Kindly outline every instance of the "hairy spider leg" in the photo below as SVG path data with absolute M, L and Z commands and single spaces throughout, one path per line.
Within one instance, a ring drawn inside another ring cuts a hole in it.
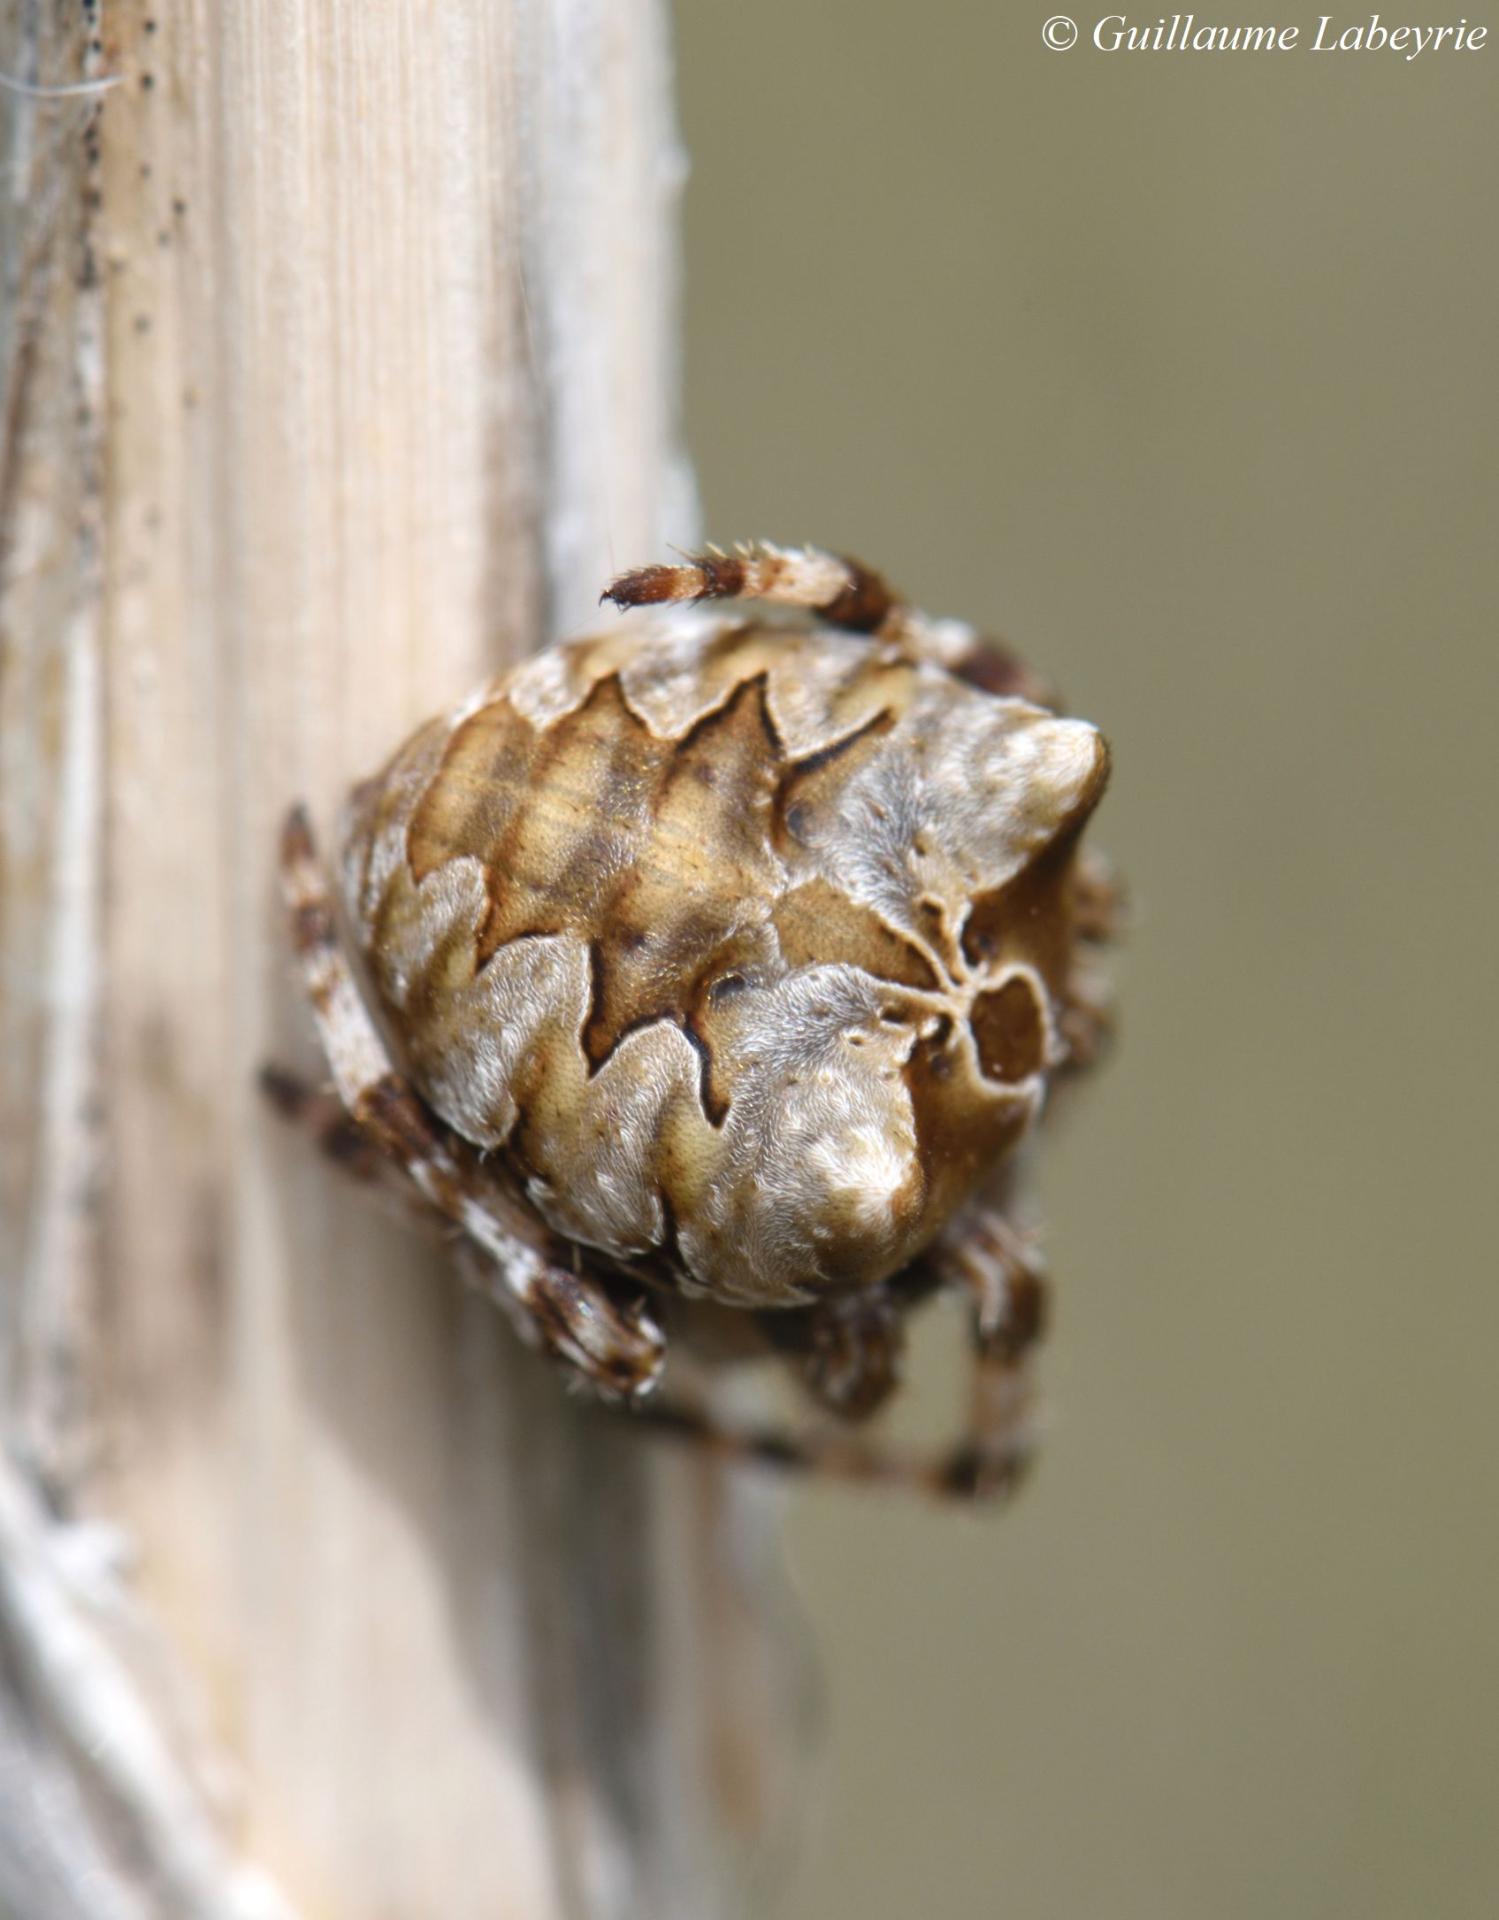
M 879 573 L 855 559 L 812 547 L 783 548 L 769 543 L 751 543 L 726 552 L 710 547 L 676 565 L 654 565 L 618 575 L 600 597 L 621 608 L 716 599 L 744 599 L 809 610 L 829 625 L 891 643 L 914 660 L 942 666 L 962 680 L 992 694 L 1017 697 L 1050 709 L 1058 706 L 1055 690 L 1013 651 L 961 621 L 934 618 L 909 605 Z
M 632 1399 L 654 1387 L 664 1361 L 665 1335 L 643 1304 L 621 1308 L 598 1283 L 550 1259 L 546 1232 L 486 1173 L 473 1149 L 442 1125 L 407 1081 L 397 1072 L 361 998 L 342 945 L 306 810 L 298 805 L 288 816 L 282 835 L 281 874 L 297 952 L 325 1055 L 340 1099 L 355 1125 L 403 1167 L 424 1199 L 483 1249 L 499 1282 L 488 1289 L 509 1310 L 524 1338 L 565 1360 L 605 1397 Z

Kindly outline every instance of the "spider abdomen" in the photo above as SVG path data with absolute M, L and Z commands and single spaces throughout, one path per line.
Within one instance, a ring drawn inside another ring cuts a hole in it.
M 352 802 L 343 873 L 357 940 L 412 1080 L 450 1127 L 506 1164 L 524 1197 L 554 1230 L 621 1263 L 654 1257 L 689 1289 L 742 1307 L 790 1306 L 884 1280 L 927 1245 L 1034 1117 L 1063 1048 L 1058 1015 L 1072 953 L 1071 880 L 1075 840 L 1101 792 L 1108 758 L 1097 730 L 1016 698 L 994 696 L 879 639 L 692 610 L 631 614 L 607 635 L 548 650 L 417 734 Z

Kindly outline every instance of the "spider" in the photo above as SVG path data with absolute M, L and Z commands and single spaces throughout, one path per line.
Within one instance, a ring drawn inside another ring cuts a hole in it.
M 1007 1216 L 1010 1167 L 1055 1075 L 1091 1061 L 1108 1024 L 1086 953 L 1113 934 L 1117 901 L 1105 869 L 1077 846 L 1107 780 L 1108 749 L 1017 657 L 962 624 L 920 614 L 865 565 L 818 550 L 751 545 L 621 574 L 601 596 L 626 615 L 608 631 L 538 653 L 414 735 L 350 800 L 342 849 L 343 933 L 303 807 L 283 828 L 281 869 L 295 945 L 337 1097 L 267 1069 L 266 1089 L 354 1173 L 400 1190 L 417 1211 L 455 1231 L 466 1274 L 505 1307 L 521 1333 L 599 1397 L 730 1456 L 955 1496 L 997 1495 L 1014 1487 L 1032 1448 L 1028 1357 L 1045 1323 L 1045 1284 L 1035 1253 Z M 967 1299 L 972 1351 L 971 1407 L 960 1438 L 929 1455 L 860 1432 L 898 1385 L 907 1318 L 939 1290 Z M 729 1412 L 715 1365 L 661 1386 L 668 1348 L 684 1356 L 753 1350 L 789 1356 L 824 1419 L 755 1425 Z

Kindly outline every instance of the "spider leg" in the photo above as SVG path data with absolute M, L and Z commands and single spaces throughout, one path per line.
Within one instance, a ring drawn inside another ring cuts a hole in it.
M 1026 1362 L 1044 1324 L 1045 1284 L 1018 1234 L 996 1213 L 977 1215 L 963 1240 L 938 1257 L 947 1278 L 970 1294 L 973 1367 L 968 1418 L 963 1434 L 946 1449 L 931 1453 L 865 1440 L 841 1430 L 748 1423 L 714 1405 L 709 1392 L 689 1400 L 674 1390 L 637 1409 L 635 1417 L 656 1428 L 693 1441 L 726 1460 L 750 1461 L 805 1475 L 895 1486 L 930 1497 L 995 1500 L 1012 1494 L 1033 1456 L 1032 1392 Z
M 812 610 L 830 624 L 857 632 L 877 634 L 900 602 L 883 577 L 856 560 L 811 547 L 782 548 L 766 542 L 739 546 L 730 554 L 714 548 L 686 557 L 681 564 L 650 566 L 617 576 L 601 595 L 619 608 L 679 601 L 738 598 Z
M 281 1117 L 309 1134 L 321 1152 L 358 1182 L 372 1184 L 382 1179 L 390 1163 L 377 1140 L 353 1118 L 335 1093 L 312 1085 L 294 1072 L 269 1063 L 259 1070 L 258 1080 L 262 1093 Z
M 1094 1065 L 1112 1040 L 1115 1022 L 1109 978 L 1100 961 L 1099 949 L 1119 938 L 1125 921 L 1125 900 L 1108 862 L 1090 848 L 1078 852 L 1070 874 L 1070 908 L 1076 941 L 1058 997 L 1057 1023 L 1066 1053 L 1059 1070 L 1070 1075 Z
M 1076 938 L 1093 945 L 1105 945 L 1117 941 L 1125 930 L 1127 902 L 1123 889 L 1109 861 L 1095 849 L 1086 846 L 1077 853 L 1072 872 L 1072 907 Z
M 620 1307 L 599 1284 L 558 1264 L 545 1230 L 486 1173 L 476 1153 L 433 1115 L 411 1085 L 397 1072 L 362 1000 L 341 942 L 305 808 L 296 807 L 283 829 L 281 872 L 295 943 L 322 1043 L 340 1100 L 358 1131 L 403 1167 L 425 1201 L 475 1242 L 490 1259 L 489 1290 L 507 1307 L 526 1340 L 556 1353 L 606 1397 L 631 1398 L 653 1387 L 664 1361 L 664 1335 L 643 1306 Z
M 404 1168 L 370 1132 L 354 1120 L 333 1090 L 314 1086 L 291 1071 L 274 1064 L 263 1065 L 258 1076 L 261 1091 L 282 1119 L 298 1129 L 328 1160 L 363 1187 L 373 1200 L 401 1221 L 447 1236 L 457 1231 L 452 1220 L 424 1197 Z
M 1095 983 L 1091 974 L 1074 967 L 1066 983 L 1057 1014 L 1057 1026 L 1067 1054 L 1058 1067 L 1060 1073 L 1071 1075 L 1092 1067 L 1104 1053 L 1112 1038 L 1115 1023 L 1112 1005 Z
M 739 546 L 730 554 L 711 547 L 677 565 L 652 565 L 616 576 L 601 596 L 620 608 L 712 599 L 748 599 L 809 610 L 830 625 L 890 642 L 912 659 L 940 665 L 958 677 L 992 694 L 1019 697 L 1048 708 L 1057 705 L 1054 690 L 1013 652 L 960 621 L 935 619 L 908 605 L 881 575 L 857 560 L 813 547 L 783 548 L 766 542 Z
M 1015 1490 L 1034 1450 L 1025 1415 L 1027 1398 L 1013 1391 L 1015 1383 L 1008 1375 L 985 1395 L 983 1441 L 972 1437 L 936 1454 L 867 1441 L 830 1429 L 791 1429 L 770 1423 L 752 1424 L 717 1409 L 709 1398 L 689 1401 L 676 1392 L 659 1395 L 635 1409 L 632 1417 L 656 1429 L 686 1439 L 725 1460 L 750 1462 L 812 1477 L 894 1486 L 932 1498 L 999 1499 Z
M 973 1335 L 980 1361 L 990 1358 L 1015 1368 L 1023 1363 L 1046 1329 L 1048 1293 L 1043 1267 L 1024 1237 L 991 1205 L 968 1214 L 963 1232 L 933 1256 L 948 1282 L 962 1286 L 970 1295 L 974 1312 Z
M 808 1387 L 820 1405 L 849 1422 L 863 1421 L 879 1410 L 898 1384 L 904 1352 L 904 1322 L 899 1305 L 883 1286 L 827 1301 L 812 1311 L 806 1374 Z

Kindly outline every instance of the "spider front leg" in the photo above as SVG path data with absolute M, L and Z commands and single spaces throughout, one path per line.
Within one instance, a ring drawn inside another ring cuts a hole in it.
M 936 664 L 990 694 L 1018 697 L 1044 707 L 1056 707 L 1055 690 L 1011 650 L 961 621 L 934 618 L 909 605 L 880 574 L 857 560 L 813 547 L 783 548 L 767 543 L 749 543 L 727 553 L 712 547 L 675 565 L 650 565 L 615 577 L 601 597 L 619 608 L 718 599 L 746 599 L 808 610 L 831 626 L 887 641 L 914 660 Z
M 321 1041 L 341 1101 L 360 1138 L 371 1141 L 403 1168 L 425 1202 L 457 1227 L 488 1256 L 489 1290 L 509 1309 L 525 1339 L 556 1354 L 605 1397 L 633 1399 L 654 1387 L 664 1360 L 664 1334 L 642 1304 L 621 1308 L 598 1283 L 562 1267 L 553 1256 L 545 1230 L 486 1172 L 474 1150 L 440 1122 L 405 1078 L 397 1072 L 361 998 L 341 942 L 306 811 L 298 806 L 288 817 L 282 837 L 281 876 L 298 954 Z

